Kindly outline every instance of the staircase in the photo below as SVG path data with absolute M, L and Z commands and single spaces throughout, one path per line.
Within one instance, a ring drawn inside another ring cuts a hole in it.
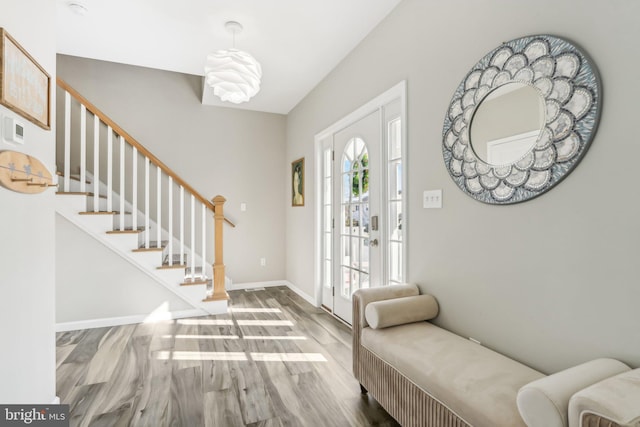
M 59 106 L 58 115 L 64 121 L 63 132 L 58 134 L 58 174 L 59 190 L 56 197 L 56 212 L 129 262 L 160 284 L 206 314 L 226 313 L 228 296 L 225 289 L 231 282 L 225 275 L 223 259 L 223 224 L 235 227 L 223 214 L 224 197 L 218 196 L 209 202 L 130 135 L 62 80 L 58 79 L 58 97 L 63 99 L 63 112 Z M 207 262 L 207 252 L 216 254 L 213 265 Z

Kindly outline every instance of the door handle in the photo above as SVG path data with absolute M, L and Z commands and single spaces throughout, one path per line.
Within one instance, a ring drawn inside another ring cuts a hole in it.
M 378 240 L 376 239 L 374 239 L 369 241 L 369 246 L 372 247 L 377 247 L 378 245 Z

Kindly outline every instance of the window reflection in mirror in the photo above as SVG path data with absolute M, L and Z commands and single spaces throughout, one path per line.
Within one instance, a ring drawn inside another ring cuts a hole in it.
M 514 82 L 501 86 L 487 95 L 477 108 L 472 120 L 470 131 L 470 139 L 473 150 L 479 158 L 489 164 L 495 166 L 513 164 L 524 156 L 533 148 L 545 122 L 545 108 L 544 99 L 537 89 L 527 84 Z

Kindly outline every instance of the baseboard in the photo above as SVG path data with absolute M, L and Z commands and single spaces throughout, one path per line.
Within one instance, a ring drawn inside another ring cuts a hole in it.
M 157 314 L 147 314 L 107 318 L 68 322 L 57 323 L 55 326 L 55 332 L 61 332 L 85 329 L 90 329 L 102 327 L 110 327 L 131 324 L 161 321 L 192 317 L 204 316 L 209 315 L 204 310 L 198 309 L 185 310 L 172 312 L 165 312 Z
M 287 287 L 304 299 L 308 302 L 315 307 L 318 307 L 318 303 L 317 303 L 316 299 L 310 296 L 304 292 L 299 288 L 292 283 L 288 281 L 284 281 Z
M 316 300 L 304 292 L 299 288 L 292 283 L 286 280 L 276 280 L 278 281 L 255 282 L 234 284 L 226 289 L 229 291 L 262 288 L 281 286 L 285 286 L 297 294 L 315 307 L 319 306 L 316 301 Z
M 235 283 L 227 287 L 227 291 L 242 290 L 249 289 L 273 287 L 280 286 L 288 286 L 286 281 L 280 280 L 278 281 L 254 282 L 241 283 L 235 284 Z

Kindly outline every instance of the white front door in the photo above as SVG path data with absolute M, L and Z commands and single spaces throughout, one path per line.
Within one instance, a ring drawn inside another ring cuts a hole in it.
M 351 325 L 352 322 L 352 295 L 357 289 L 380 285 L 382 271 L 380 245 L 381 154 L 380 110 L 376 110 L 363 118 L 334 134 L 333 174 L 333 260 L 333 313 Z
M 406 201 L 406 108 L 406 82 L 401 82 L 316 135 L 316 271 L 315 296 L 325 309 L 348 323 L 352 323 L 352 295 L 357 289 L 403 283 L 406 276 L 406 236 L 407 232 Z

